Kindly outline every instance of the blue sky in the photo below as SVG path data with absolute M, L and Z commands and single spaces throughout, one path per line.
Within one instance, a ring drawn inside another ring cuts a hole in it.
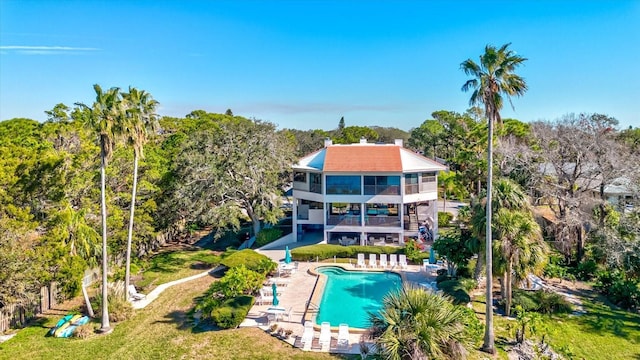
M 61 102 L 70 105 L 76 102 L 92 103 L 94 82 L 106 88 L 116 86 L 126 89 L 129 85 L 149 91 L 161 104 L 159 114 L 182 117 L 196 108 L 219 113 L 231 108 L 235 114 L 274 122 L 281 128 L 333 129 L 343 115 L 347 125 L 396 127 L 407 130 L 418 126 L 436 110 L 466 111 L 470 94 L 459 90 L 467 78 L 458 67 L 466 58 L 478 59 L 486 44 L 501 45 L 510 41 L 512 50 L 529 59 L 519 71 L 530 87 L 524 97 L 514 99 L 515 112 L 507 103 L 501 115 L 525 121 L 552 120 L 571 112 L 599 112 L 618 118 L 622 127 L 640 125 L 640 0 L 588 1 L 284 1 L 60 1 L 0 0 L 0 121 L 20 116 L 45 121 L 44 111 Z

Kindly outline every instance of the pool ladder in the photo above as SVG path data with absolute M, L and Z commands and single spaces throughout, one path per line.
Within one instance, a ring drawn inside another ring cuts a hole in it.
M 319 305 L 316 304 L 310 301 L 308 301 L 307 304 L 307 308 L 308 310 L 312 310 L 319 311 L 320 309 Z

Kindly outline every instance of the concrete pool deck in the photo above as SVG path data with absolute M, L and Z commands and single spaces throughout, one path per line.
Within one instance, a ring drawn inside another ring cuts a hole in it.
M 273 324 L 277 324 L 279 328 L 292 331 L 292 336 L 286 341 L 295 346 L 308 351 L 321 351 L 335 353 L 360 354 L 360 341 L 362 340 L 370 345 L 370 341 L 360 332 L 350 329 L 349 348 L 338 348 L 334 346 L 337 338 L 339 324 L 332 324 L 332 342 L 330 346 L 320 347 L 315 338 L 311 347 L 303 348 L 300 339 L 304 330 L 304 321 L 312 321 L 314 325 L 316 338 L 319 334 L 319 326 L 314 323 L 317 310 L 313 305 L 309 308 L 308 304 L 310 300 L 314 304 L 319 304 L 317 298 L 322 295 L 322 290 L 314 292 L 317 280 L 314 269 L 318 266 L 327 266 L 334 265 L 342 267 L 348 270 L 368 270 L 355 267 L 356 259 L 353 259 L 353 263 L 311 262 L 299 262 L 298 270 L 290 276 L 288 285 L 282 289 L 282 294 L 278 296 L 279 302 L 278 306 L 286 309 L 285 315 L 275 321 L 269 322 L 267 310 L 274 305 L 254 305 L 250 310 L 246 318 L 240 326 L 245 327 L 259 327 L 265 331 Z M 416 284 L 434 281 L 436 277 L 426 272 L 422 266 L 410 265 L 405 269 L 384 269 L 399 273 L 405 281 Z M 278 263 L 284 259 L 284 245 L 282 249 L 264 250 L 258 251 Z M 371 271 L 382 271 L 382 269 L 367 269 Z M 295 243 L 287 246 L 295 247 Z

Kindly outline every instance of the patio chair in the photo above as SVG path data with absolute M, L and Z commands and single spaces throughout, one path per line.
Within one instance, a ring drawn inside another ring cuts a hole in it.
M 266 303 L 272 303 L 273 301 L 273 296 L 271 295 L 266 295 L 265 291 L 261 288 L 259 291 L 260 296 L 258 297 L 257 301 L 259 305 L 263 305 Z
M 357 267 L 360 267 L 365 268 L 366 266 L 365 261 L 365 257 L 363 253 L 359 253 L 358 255 L 357 253 Z
M 379 263 L 380 267 L 384 269 L 385 268 L 387 267 L 387 254 L 380 254 L 380 259 Z
M 350 344 L 349 341 L 350 336 L 348 324 L 340 324 L 339 327 L 337 343 L 337 347 L 343 349 L 348 348 Z
M 313 324 L 311 321 L 306 321 L 304 326 L 304 330 L 301 338 L 301 342 L 303 346 L 303 348 L 310 348 L 313 340 L 314 335 L 314 331 Z
M 389 265 L 391 268 L 395 268 L 396 265 L 397 267 L 397 254 L 390 254 L 389 257 Z
M 402 269 L 406 269 L 408 266 L 406 256 L 405 254 L 400 254 L 399 257 L 399 264 Z
M 128 288 L 128 291 L 131 299 L 136 300 L 141 300 L 146 299 L 146 295 L 138 292 L 133 284 L 130 284 Z
M 369 267 L 374 268 L 378 267 L 377 266 L 377 261 L 376 254 L 369 254 Z
M 330 323 L 328 322 L 322 322 L 321 325 L 321 330 L 319 340 L 319 342 L 322 347 L 329 346 L 330 346 L 331 338 L 331 334 Z

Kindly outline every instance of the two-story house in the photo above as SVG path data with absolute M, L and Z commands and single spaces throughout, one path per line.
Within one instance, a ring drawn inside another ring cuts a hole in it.
M 446 170 L 445 166 L 403 147 L 402 140 L 396 140 L 394 144 L 372 144 L 361 138 L 360 143 L 343 145 L 334 144 L 327 138 L 324 148 L 301 158 L 294 167 L 293 194 L 293 238 L 301 242 L 306 232 L 322 230 L 325 243 L 353 245 L 403 244 L 406 237 L 417 236 L 419 226 L 426 226 L 435 239 L 437 235 L 437 176 L 439 171 Z

